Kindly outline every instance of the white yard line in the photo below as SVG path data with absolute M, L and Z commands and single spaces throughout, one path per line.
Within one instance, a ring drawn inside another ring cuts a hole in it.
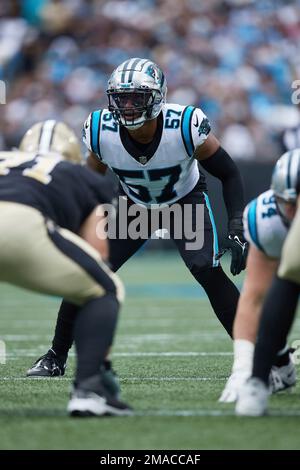
M 190 357 L 211 356 L 231 356 L 234 354 L 231 352 L 117 352 L 113 353 L 113 357 Z
M 2 335 L 1 334 L 0 339 L 4 341 L 21 341 L 19 342 L 26 341 L 39 341 L 44 340 L 51 341 L 52 338 L 51 335 L 47 335 L 43 334 L 39 335 L 35 334 L 31 335 L 21 334 L 12 335 L 8 334 L 10 335 Z
M 234 354 L 231 352 L 197 352 L 189 351 L 187 352 L 117 352 L 113 353 L 112 357 L 210 357 L 208 356 L 215 357 L 221 356 L 230 357 Z M 6 359 L 14 359 L 22 357 L 34 357 L 46 351 L 47 347 L 41 347 L 38 349 L 15 349 L 11 352 L 8 351 L 6 354 Z M 75 357 L 74 352 L 70 352 L 68 357 Z
M 130 381 L 134 382 L 153 381 L 161 382 L 184 381 L 225 381 L 228 377 L 119 377 L 120 381 Z M 64 377 L 44 378 L 40 377 L 33 378 L 25 377 L 0 377 L 0 381 L 15 381 L 46 380 L 46 381 L 55 379 L 61 381 L 71 381 L 72 377 L 68 378 Z
M 234 410 L 223 410 L 215 409 L 217 410 L 201 409 L 197 409 L 193 410 L 163 410 L 137 411 L 135 412 L 134 416 L 147 417 L 186 417 L 221 417 L 236 416 Z M 290 409 L 291 410 L 269 410 L 269 417 L 300 417 L 300 409 L 296 410 Z M 240 417 L 236 419 L 246 419 Z M 253 418 L 250 419 L 253 420 Z
M 222 339 L 226 338 L 223 333 L 205 332 L 194 332 L 188 333 L 178 333 L 170 334 L 166 333 L 140 334 L 118 334 L 118 341 L 134 342 L 147 341 L 172 341 L 178 339 L 190 340 L 191 339 Z M 43 339 L 48 340 L 52 339 L 51 334 L 8 334 L 4 335 L 0 335 L 0 339 L 6 341 L 22 341 L 39 340 Z
M 135 410 L 133 415 L 126 418 L 127 419 L 139 418 L 152 417 L 185 417 L 189 418 L 194 417 L 234 417 L 236 416 L 233 408 L 231 409 L 199 409 L 177 410 L 168 410 L 164 409 L 158 410 L 151 410 L 143 411 Z M 280 410 L 270 409 L 268 414 L 269 418 L 275 417 L 282 418 L 288 417 L 295 418 L 300 418 L 300 409 L 295 410 L 291 409 Z M 241 419 L 245 420 L 245 417 L 235 417 L 237 419 Z M 38 411 L 43 413 L 43 407 Z M 26 413 L 27 409 L 20 410 Z M 263 419 L 267 419 L 265 416 Z M 253 419 L 251 417 L 251 422 Z

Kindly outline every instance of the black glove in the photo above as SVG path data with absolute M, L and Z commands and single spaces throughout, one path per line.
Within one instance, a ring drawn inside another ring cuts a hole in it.
M 239 274 L 246 266 L 246 262 L 248 251 L 248 243 L 245 239 L 243 233 L 243 224 L 242 217 L 234 217 L 229 222 L 229 226 L 228 235 L 224 241 L 221 250 L 217 256 L 217 259 L 220 259 L 227 250 L 231 250 L 231 263 L 230 270 L 233 275 Z

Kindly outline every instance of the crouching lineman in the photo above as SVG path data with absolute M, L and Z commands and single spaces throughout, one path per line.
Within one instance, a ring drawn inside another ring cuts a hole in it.
M 47 121 L 34 125 L 23 137 L 18 151 L 0 153 L 0 281 L 7 282 L 33 291 L 62 297 L 79 308 L 73 329 L 77 355 L 77 369 L 72 395 L 68 405 L 68 412 L 74 416 L 102 415 L 106 414 L 121 415 L 130 413 L 130 408 L 109 392 L 99 371 L 113 338 L 120 304 L 123 297 L 122 286 L 116 275 L 111 272 L 102 260 L 100 253 L 107 251 L 107 240 L 96 237 L 96 226 L 99 222 L 100 203 L 108 202 L 101 190 L 101 178 L 89 169 L 78 164 L 81 160 L 80 146 L 75 134 L 62 122 Z
M 273 277 L 277 270 L 283 244 L 288 233 L 288 227 L 295 214 L 296 188 L 299 183 L 299 165 L 300 148 L 286 153 L 278 160 L 273 174 L 271 189 L 265 192 L 249 203 L 244 212 L 244 219 L 245 235 L 250 244 L 245 282 L 238 306 L 234 327 L 234 361 L 231 375 L 226 384 L 219 401 L 228 403 L 236 401 L 239 389 L 251 375 L 255 342 L 264 299 L 271 285 Z M 278 346 L 269 378 L 270 390 L 274 393 L 293 386 L 296 381 L 296 371 L 291 356 L 290 350 L 286 343 L 286 336 L 283 336 L 282 341 Z M 285 207 L 285 212 L 281 208 L 283 203 Z M 288 181 L 289 188 L 286 187 Z
M 278 208 L 284 219 L 289 221 L 293 220 L 292 224 L 283 246 L 281 259 L 277 275 L 273 279 L 270 289 L 267 295 L 263 306 L 261 320 L 258 331 L 258 337 L 254 353 L 252 376 L 240 389 L 236 406 L 236 414 L 247 416 L 260 416 L 267 413 L 269 392 L 268 385 L 268 378 L 273 361 L 277 351 L 289 333 L 295 316 L 300 292 L 300 254 L 299 250 L 300 222 L 299 196 L 300 190 L 300 148 L 286 154 L 286 160 L 280 164 L 276 165 L 273 180 L 276 185 L 276 196 Z

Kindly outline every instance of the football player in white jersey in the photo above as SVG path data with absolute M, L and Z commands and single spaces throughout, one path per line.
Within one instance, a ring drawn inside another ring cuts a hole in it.
M 244 416 L 261 416 L 267 412 L 269 392 L 268 381 L 271 367 L 277 352 L 281 347 L 290 331 L 295 315 L 300 292 L 299 263 L 299 222 L 300 218 L 299 205 L 300 181 L 300 149 L 296 149 L 285 154 L 278 162 L 273 173 L 272 182 L 278 209 L 283 219 L 290 228 L 283 246 L 279 267 L 273 279 L 262 308 L 261 319 L 259 325 L 253 359 L 253 365 L 250 378 L 240 387 L 236 405 L 236 414 Z M 287 266 L 292 270 L 289 272 Z
M 205 176 L 199 171 L 199 164 L 210 173 L 221 180 L 223 187 L 223 195 L 228 214 L 228 234 L 222 248 L 229 249 L 232 255 L 231 272 L 235 275 L 244 270 L 247 252 L 247 243 L 244 238 L 242 217 L 244 206 L 242 181 L 236 165 L 213 134 L 208 119 L 198 107 L 166 103 L 167 82 L 162 70 L 149 59 L 132 58 L 124 62 L 114 70 L 108 82 L 108 109 L 99 109 L 92 112 L 84 124 L 83 139 L 90 153 L 87 161 L 89 166 L 103 174 L 108 166 L 118 177 L 127 209 L 136 204 L 144 207 L 150 218 L 152 209 L 162 204 L 171 207 L 175 203 L 181 206 L 188 205 L 192 208 L 194 229 L 205 233 L 203 248 L 197 250 L 187 249 L 185 235 L 180 239 L 174 237 L 176 217 L 168 230 L 190 272 L 204 289 L 217 316 L 231 337 L 232 329 L 239 293 L 233 282 L 226 276 L 219 263 L 220 252 L 212 211 L 206 191 Z M 72 342 L 71 327 L 74 316 L 74 308 L 64 301 L 60 309 L 52 350 L 63 365 Z M 113 271 L 117 270 L 146 242 L 145 238 L 118 237 L 110 240 L 110 265 Z M 204 225 L 195 228 L 195 213 L 198 205 L 204 206 Z M 29 371 L 30 375 L 45 375 L 44 361 L 39 361 L 39 366 Z M 46 375 L 52 375 L 51 368 L 45 355 Z M 128 226 L 133 218 L 128 215 L 127 220 Z M 60 375 L 65 370 L 60 366 Z
M 247 205 L 244 212 L 244 224 L 245 236 L 250 244 L 245 282 L 238 305 L 237 313 L 234 324 L 234 361 L 232 369 L 232 373 L 227 382 L 219 401 L 227 403 L 236 401 L 239 389 L 251 375 L 255 342 L 264 299 L 279 265 L 282 247 L 288 231 L 289 222 L 280 210 L 280 204 L 278 184 L 275 171 L 273 176 L 271 189 L 261 194 Z M 275 392 L 283 390 L 294 385 L 296 381 L 296 374 L 295 367 L 291 359 L 290 349 L 286 344 L 286 337 L 283 344 L 281 344 L 269 378 L 271 392 Z M 296 161 L 298 150 L 286 153 L 278 160 L 277 167 L 284 165 L 286 169 L 287 180 L 296 182 L 291 175 L 295 170 L 295 163 L 291 164 L 292 160 Z M 290 203 L 290 217 L 294 215 L 295 197 Z

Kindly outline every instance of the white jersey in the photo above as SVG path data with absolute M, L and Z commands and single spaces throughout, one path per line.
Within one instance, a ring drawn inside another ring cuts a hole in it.
M 89 116 L 85 123 L 83 131 L 83 139 L 89 150 L 93 152 L 119 177 L 123 190 L 134 202 L 148 206 L 166 203 L 170 204 L 178 200 L 187 194 L 195 187 L 200 175 L 197 160 L 193 157 L 195 149 L 205 141 L 210 131 L 209 121 L 201 110 L 192 106 L 183 106 L 175 104 L 164 104 L 161 113 L 158 118 L 158 126 L 156 134 L 150 145 L 144 150 L 129 137 L 128 132 L 114 120 L 111 112 L 106 109 L 94 111 Z
M 261 251 L 265 253 L 268 257 L 275 258 L 280 258 L 283 244 L 287 234 L 288 229 L 283 223 L 281 218 L 277 211 L 273 190 L 269 190 L 261 194 L 247 205 L 244 211 L 244 227 L 245 237 L 249 243 L 253 244 Z

